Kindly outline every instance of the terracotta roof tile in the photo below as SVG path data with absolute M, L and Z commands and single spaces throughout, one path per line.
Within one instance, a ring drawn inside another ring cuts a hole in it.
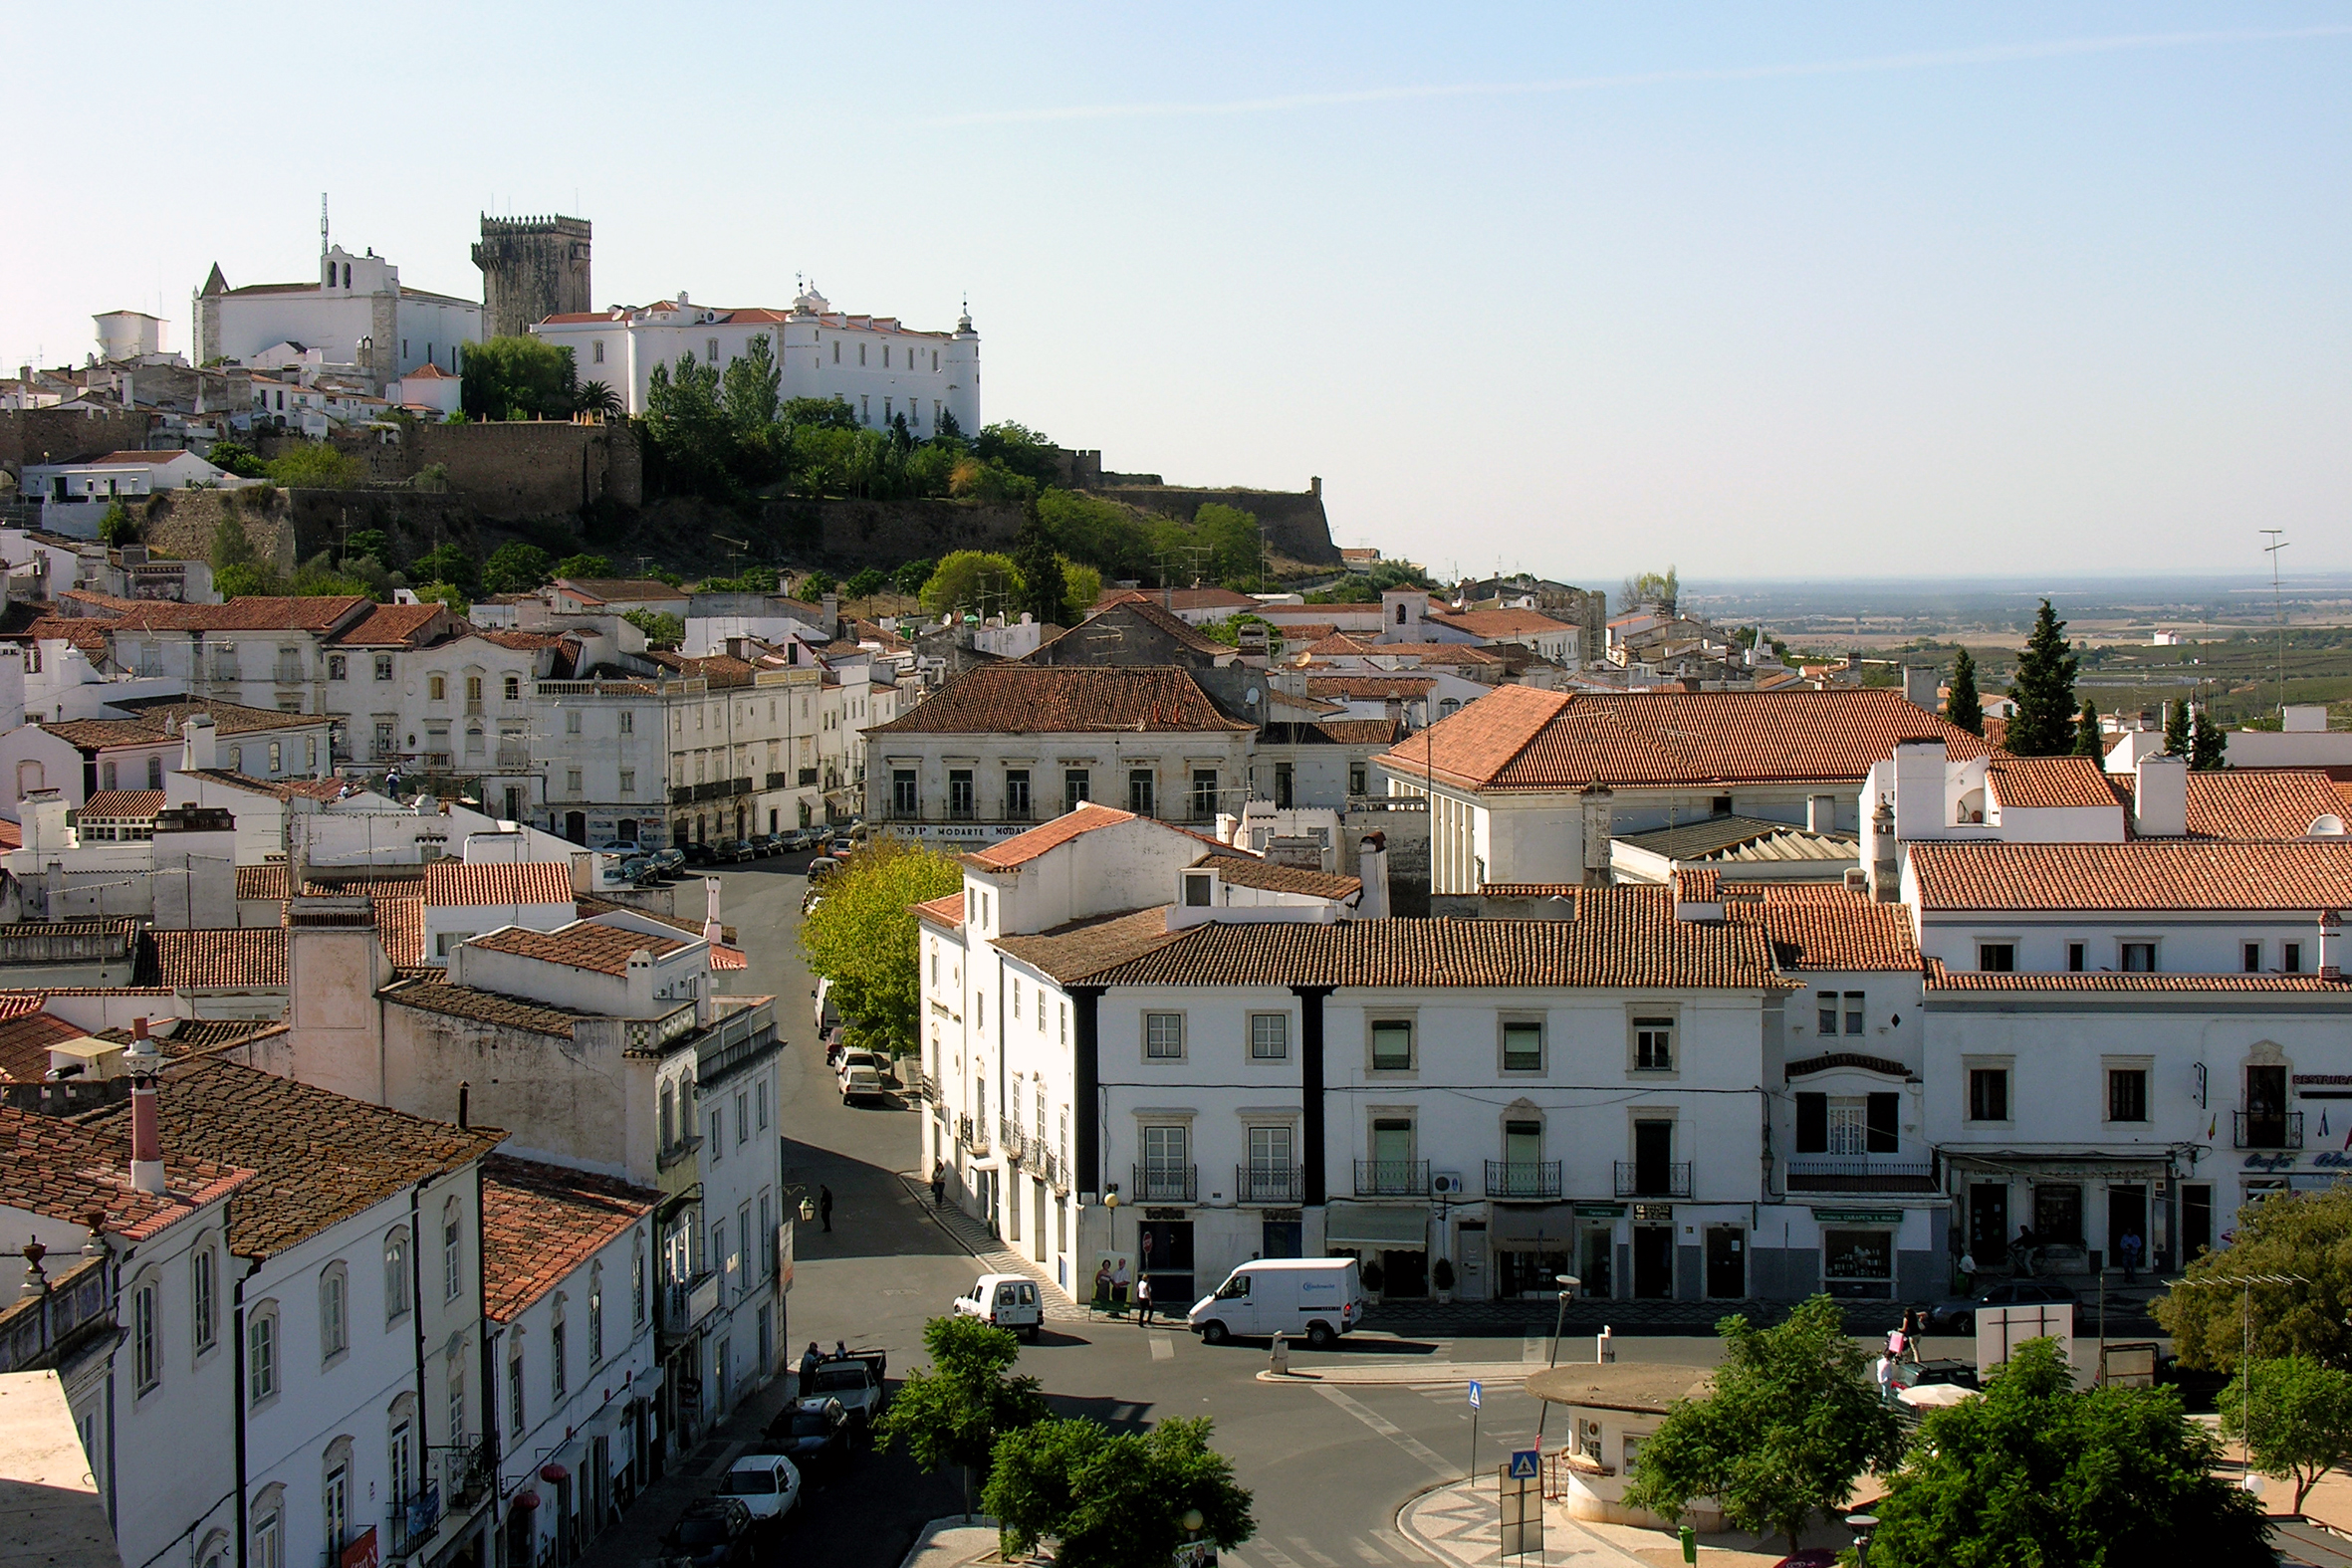
M 1294 744 L 1350 746 L 1385 746 L 1395 744 L 1402 736 L 1401 719 L 1377 718 L 1332 719 L 1328 718 L 1305 721 L 1276 721 L 1265 726 L 1261 736 L 1261 745 Z
M 226 703 L 173 703 L 140 708 L 134 718 L 58 721 L 42 724 L 41 729 L 87 751 L 119 746 L 148 746 L 179 743 L 178 726 L 193 714 L 206 714 L 214 720 L 216 736 L 223 738 L 264 731 L 327 726 L 329 718 L 314 714 L 289 714 Z
M 964 894 L 960 891 L 934 900 L 915 904 L 912 908 L 917 915 L 950 927 L 960 927 L 964 921 Z
M 1621 695 L 1568 694 L 1506 686 L 1440 721 L 1379 760 L 1390 773 L 1428 778 L 1432 756 L 1439 782 L 1482 790 L 1570 789 L 1593 784 L 1621 785 L 1796 781 L 1858 781 L 1902 739 L 1943 738 L 1955 758 L 1986 756 L 1986 744 L 1911 704 L 1898 692 L 1879 689 L 1771 692 L 1653 692 Z
M 360 595 L 311 596 L 238 596 L 221 604 L 205 605 L 162 600 L 120 598 L 80 590 L 68 590 L 58 595 L 109 619 L 110 629 L 233 631 L 306 630 L 323 634 L 356 618 L 363 608 L 372 608 L 372 601 Z
M 1374 674 L 1348 674 L 1344 675 L 1310 675 L 1305 683 L 1309 696 L 1355 701 L 1387 700 L 1391 698 L 1409 700 L 1428 696 L 1438 683 L 1436 677 Z
M 580 1171 L 493 1154 L 483 1163 L 483 1282 L 485 1309 L 489 1317 L 505 1323 L 552 1290 L 601 1248 L 649 1215 L 662 1198 L 659 1192 Z M 626 1275 L 614 1275 L 607 1288 L 623 1288 Z
M 626 975 L 629 955 L 643 949 L 659 959 L 688 945 L 682 941 L 652 936 L 632 930 L 584 921 L 571 924 L 555 932 L 539 932 L 512 926 L 471 939 L 476 947 L 610 975 Z
M 571 591 L 576 596 L 597 602 L 631 601 L 659 599 L 683 601 L 691 597 L 685 590 L 656 579 L 610 579 L 557 578 L 555 586 Z
M 531 904 L 572 904 L 576 899 L 569 866 L 553 862 L 469 864 L 444 860 L 424 867 L 424 901 L 427 907 L 508 906 Z
M 256 1173 L 230 1204 L 230 1246 L 242 1256 L 274 1254 L 432 1176 L 453 1172 L 489 1153 L 506 1135 L 496 1128 L 463 1129 L 390 1110 L 213 1057 L 201 1057 L 164 1068 L 157 1097 L 164 1150 L 248 1167 Z M 123 1103 L 89 1117 L 92 1132 L 127 1138 L 128 1106 Z
M 432 975 L 401 979 L 377 994 L 386 1003 L 555 1037 L 574 1038 L 577 1019 L 588 1015 L 475 988 L 448 984 L 437 969 Z
M 154 931 L 148 935 L 153 945 L 157 983 L 172 989 L 286 988 L 287 980 L 286 934 L 282 928 L 242 928 L 181 931 Z
M 2187 825 L 2190 835 L 2234 839 L 2303 838 L 2321 815 L 2347 816 L 2346 803 L 2335 783 L 2319 770 L 2281 770 L 2193 771 L 2188 777 Z
M 1196 587 L 1165 589 L 1122 588 L 1105 589 L 1095 602 L 1094 610 L 1099 611 L 1118 603 L 1143 600 L 1156 604 L 1167 604 L 1177 610 L 1223 609 L 1237 613 L 1260 609 L 1259 601 L 1249 595 L 1221 587 Z
M 334 780 L 298 779 L 264 780 L 232 770 L 215 768 L 187 772 L 182 777 L 197 777 L 247 792 L 264 795 L 284 801 L 300 797 L 325 801 L 341 798 L 346 785 Z
M 416 646 L 421 635 L 447 616 L 446 606 L 438 604 L 378 604 L 363 618 L 335 635 L 331 641 L 337 646 Z
M 2352 840 L 2257 841 L 2150 839 L 2118 843 L 1912 843 L 1909 858 L 1923 910 L 2252 910 L 2317 911 L 2352 907 Z
M 425 963 L 425 900 L 408 897 L 376 895 L 372 899 L 377 935 L 389 962 L 396 967 L 412 967 Z
M 156 1234 L 197 1208 L 232 1193 L 252 1179 L 251 1170 L 210 1160 L 168 1139 L 164 1140 L 165 1192 L 156 1196 L 137 1192 L 129 1183 L 129 1133 L 126 1113 L 118 1126 L 90 1126 L 0 1106 L 0 1166 L 8 1172 L 6 1202 L 53 1220 L 79 1224 L 92 1212 L 104 1211 L 108 1230 L 135 1240 Z
M 625 910 L 634 917 L 646 919 L 671 927 L 690 939 L 700 939 L 705 931 L 703 923 L 622 904 L 593 895 L 579 893 L 574 896 L 579 918 L 587 920 L 598 915 Z M 733 945 L 739 940 L 735 927 L 722 925 L 722 943 Z
M 1569 631 L 1574 629 L 1571 625 L 1531 609 L 1429 610 L 1426 619 L 1480 637 L 1496 639 Z
M 33 1083 L 42 1082 L 50 1068 L 50 1047 L 61 1042 L 84 1036 L 85 1030 L 38 1008 L 38 999 L 31 999 L 36 1009 L 0 1018 L 0 1082 Z
M 1113 732 L 1176 733 L 1188 732 L 1247 733 L 1256 727 L 1223 715 L 1186 670 L 1170 666 L 1047 666 L 1004 662 L 971 669 L 949 680 L 938 692 L 888 724 L 866 731 L 869 739 L 918 734 L 1067 734 Z
M 91 795 L 77 813 L 80 819 L 96 818 L 144 820 L 153 818 L 166 804 L 166 796 L 163 790 L 103 790 Z
M 1209 863 L 1223 881 L 1233 885 L 1335 901 L 1353 899 L 1363 890 L 1360 878 L 1278 864 L 1274 862 L 1238 856 L 1216 856 Z
M 2023 758 L 2002 757 L 1988 765 L 1989 784 L 2003 808 L 2114 807 L 2118 801 L 2098 761 L 2086 756 Z
M 2352 997 L 2352 984 L 2315 975 L 2077 972 L 2012 972 L 1991 973 L 1949 970 L 1938 958 L 1926 960 L 1926 990 L 1931 993 L 1981 993 L 2083 992 L 2152 994 L 2222 992 L 2319 993 Z
M 292 896 L 288 868 L 283 862 L 236 867 L 236 897 L 241 901 L 273 900 L 282 902 Z
M 1920 957 L 1907 905 L 1874 901 L 1866 892 L 1832 884 L 1796 885 L 1763 884 L 1762 898 L 1744 897 L 1741 884 L 1725 884 L 1727 918 L 1750 923 L 1761 922 L 1773 948 L 1775 962 L 1782 970 L 1918 972 Z
M 1062 982 L 1137 958 L 1184 935 L 1166 930 L 1167 906 L 1070 922 L 1036 935 L 1000 938 L 994 944 L 1002 951 Z
M 1136 820 L 1135 814 L 1086 800 L 1072 810 L 997 844 L 960 856 L 964 863 L 986 871 L 1009 871 L 1088 832 Z

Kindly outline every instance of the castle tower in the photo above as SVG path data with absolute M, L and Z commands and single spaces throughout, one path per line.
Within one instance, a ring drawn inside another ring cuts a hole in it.
M 531 326 L 552 315 L 590 312 L 590 224 L 588 220 L 559 216 L 496 220 L 485 215 L 480 218 L 481 240 L 472 247 L 472 259 L 484 275 L 484 333 L 489 337 L 525 336 Z

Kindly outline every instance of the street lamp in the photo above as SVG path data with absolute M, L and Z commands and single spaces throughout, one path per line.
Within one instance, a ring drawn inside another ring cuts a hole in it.
M 1869 1543 L 1880 1522 L 1875 1515 L 1864 1513 L 1848 1514 L 1845 1520 L 1846 1527 L 1853 1532 L 1855 1538 L 1858 1568 L 1867 1568 Z
M 1547 1367 L 1556 1367 L 1558 1344 L 1564 1322 L 1565 1306 L 1580 1286 L 1580 1278 L 1569 1274 L 1557 1273 L 1554 1279 L 1559 1286 L 1554 1329 Z M 1545 1399 L 1539 1411 L 1536 1450 L 1540 1452 L 1550 1401 Z

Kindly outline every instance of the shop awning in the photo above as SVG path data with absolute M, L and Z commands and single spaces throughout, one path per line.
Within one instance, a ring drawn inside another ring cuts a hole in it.
M 1345 1202 L 1332 1202 L 1326 1205 L 1325 1239 L 1331 1244 L 1377 1246 L 1395 1248 L 1426 1248 L 1429 1212 L 1426 1207 L 1392 1208 Z
M 1564 1203 L 1532 1206 L 1491 1205 L 1488 1237 L 1489 1250 L 1511 1250 L 1567 1253 L 1575 1232 L 1574 1205 Z

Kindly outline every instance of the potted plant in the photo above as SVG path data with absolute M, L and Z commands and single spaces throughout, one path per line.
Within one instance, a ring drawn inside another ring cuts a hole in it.
M 1365 1261 L 1360 1270 L 1360 1279 L 1367 1296 L 1377 1303 L 1384 1283 L 1384 1273 L 1378 1259 Z
M 1448 1305 L 1452 1303 L 1455 1280 L 1455 1270 L 1449 1258 L 1439 1257 L 1432 1266 L 1431 1277 L 1441 1305 Z

